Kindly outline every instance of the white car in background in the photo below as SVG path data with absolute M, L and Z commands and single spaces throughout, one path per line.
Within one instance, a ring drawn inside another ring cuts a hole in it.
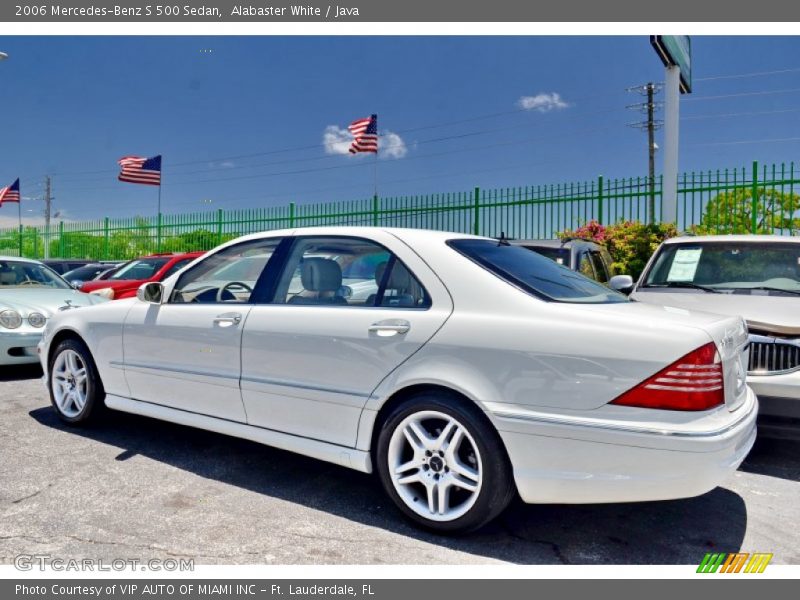
M 636 301 L 656 304 L 694 311 L 704 311 L 744 317 L 750 330 L 748 382 L 759 398 L 761 415 L 796 419 L 800 418 L 800 238 L 762 235 L 726 235 L 676 238 L 665 241 L 653 255 L 631 295 Z
M 37 261 L 15 257 L 0 257 L 0 365 L 35 364 L 39 362 L 37 346 L 41 338 L 43 329 L 48 319 L 60 310 L 96 304 L 106 300 L 82 293 L 74 289 L 50 268 Z
M 169 280 L 142 285 L 137 298 L 60 314 L 48 323 L 40 351 L 53 406 L 63 421 L 83 424 L 106 407 L 245 438 L 379 475 L 386 492 L 403 513 L 418 524 L 442 532 L 470 531 L 500 514 L 516 492 L 527 503 L 585 503 L 659 500 L 700 495 L 716 487 L 742 462 L 755 440 L 756 397 L 743 381 L 747 335 L 743 319 L 673 310 L 631 302 L 624 296 L 538 254 L 502 241 L 460 234 L 417 230 L 343 227 L 277 231 L 248 236 L 226 243 Z M 236 280 L 220 281 L 223 266 L 253 255 L 269 257 L 248 294 Z M 358 298 L 342 293 L 343 267 L 358 262 L 373 265 L 374 293 Z M 209 285 L 216 289 L 187 299 L 183 292 Z

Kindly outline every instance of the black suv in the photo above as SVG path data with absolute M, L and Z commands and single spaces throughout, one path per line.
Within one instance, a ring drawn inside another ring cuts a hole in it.
M 568 238 L 562 240 L 544 239 L 508 240 L 510 244 L 520 246 L 534 251 L 601 283 L 608 285 L 609 281 L 615 274 L 612 264 L 612 259 L 607 249 L 598 243 L 583 239 L 572 239 Z

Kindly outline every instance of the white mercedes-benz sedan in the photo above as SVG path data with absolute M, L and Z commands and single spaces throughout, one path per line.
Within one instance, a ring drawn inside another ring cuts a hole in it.
M 53 406 L 64 421 L 77 424 L 91 421 L 106 407 L 248 439 L 379 475 L 385 490 L 402 512 L 420 525 L 443 532 L 474 530 L 500 513 L 516 492 L 527 503 L 590 503 L 658 500 L 697 496 L 714 488 L 739 466 L 754 442 L 757 399 L 745 382 L 748 334 L 742 318 L 640 304 L 540 255 L 504 241 L 453 233 L 382 228 L 330 227 L 269 232 L 238 238 L 208 253 L 162 283 L 144 284 L 135 298 L 57 314 L 47 324 L 39 350 Z M 249 263 L 245 282 L 229 278 L 241 270 L 229 266 L 245 259 Z

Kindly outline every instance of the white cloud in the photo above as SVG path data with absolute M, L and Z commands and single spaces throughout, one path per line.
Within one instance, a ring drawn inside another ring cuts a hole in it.
M 349 131 L 334 125 L 328 125 L 323 133 L 323 145 L 327 154 L 342 154 L 347 155 L 349 152 L 349 148 L 353 138 Z
M 341 128 L 335 125 L 328 125 L 323 132 L 323 143 L 326 154 L 343 155 L 348 155 L 350 146 L 352 142 L 353 137 L 347 129 Z M 379 136 L 379 156 L 384 158 L 399 159 L 405 157 L 408 153 L 408 148 L 405 142 L 399 134 L 389 131 L 383 131 Z
M 408 152 L 407 145 L 400 135 L 390 131 L 386 131 L 380 135 L 379 142 L 379 154 L 387 158 L 400 159 L 406 156 Z
M 540 93 L 534 96 L 524 96 L 520 97 L 517 104 L 521 108 L 525 110 L 535 110 L 543 113 L 555 110 L 561 110 L 571 106 L 561 98 L 560 94 L 553 92 L 551 93 Z

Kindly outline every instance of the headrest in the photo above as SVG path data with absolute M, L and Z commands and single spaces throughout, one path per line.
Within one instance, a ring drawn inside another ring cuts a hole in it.
M 333 292 L 338 291 L 342 284 L 342 273 L 341 268 L 335 260 L 315 257 L 304 259 L 302 268 L 301 279 L 303 287 L 308 291 L 321 292 Z
M 392 290 L 407 290 L 410 286 L 411 280 L 410 275 L 405 267 L 399 262 L 395 261 L 386 288 Z M 375 275 L 376 283 L 381 286 L 387 265 L 386 261 L 377 264 Z
M 0 270 L 0 284 L 6 285 L 13 284 L 17 284 L 17 277 L 16 273 L 12 270 L 7 268 Z

